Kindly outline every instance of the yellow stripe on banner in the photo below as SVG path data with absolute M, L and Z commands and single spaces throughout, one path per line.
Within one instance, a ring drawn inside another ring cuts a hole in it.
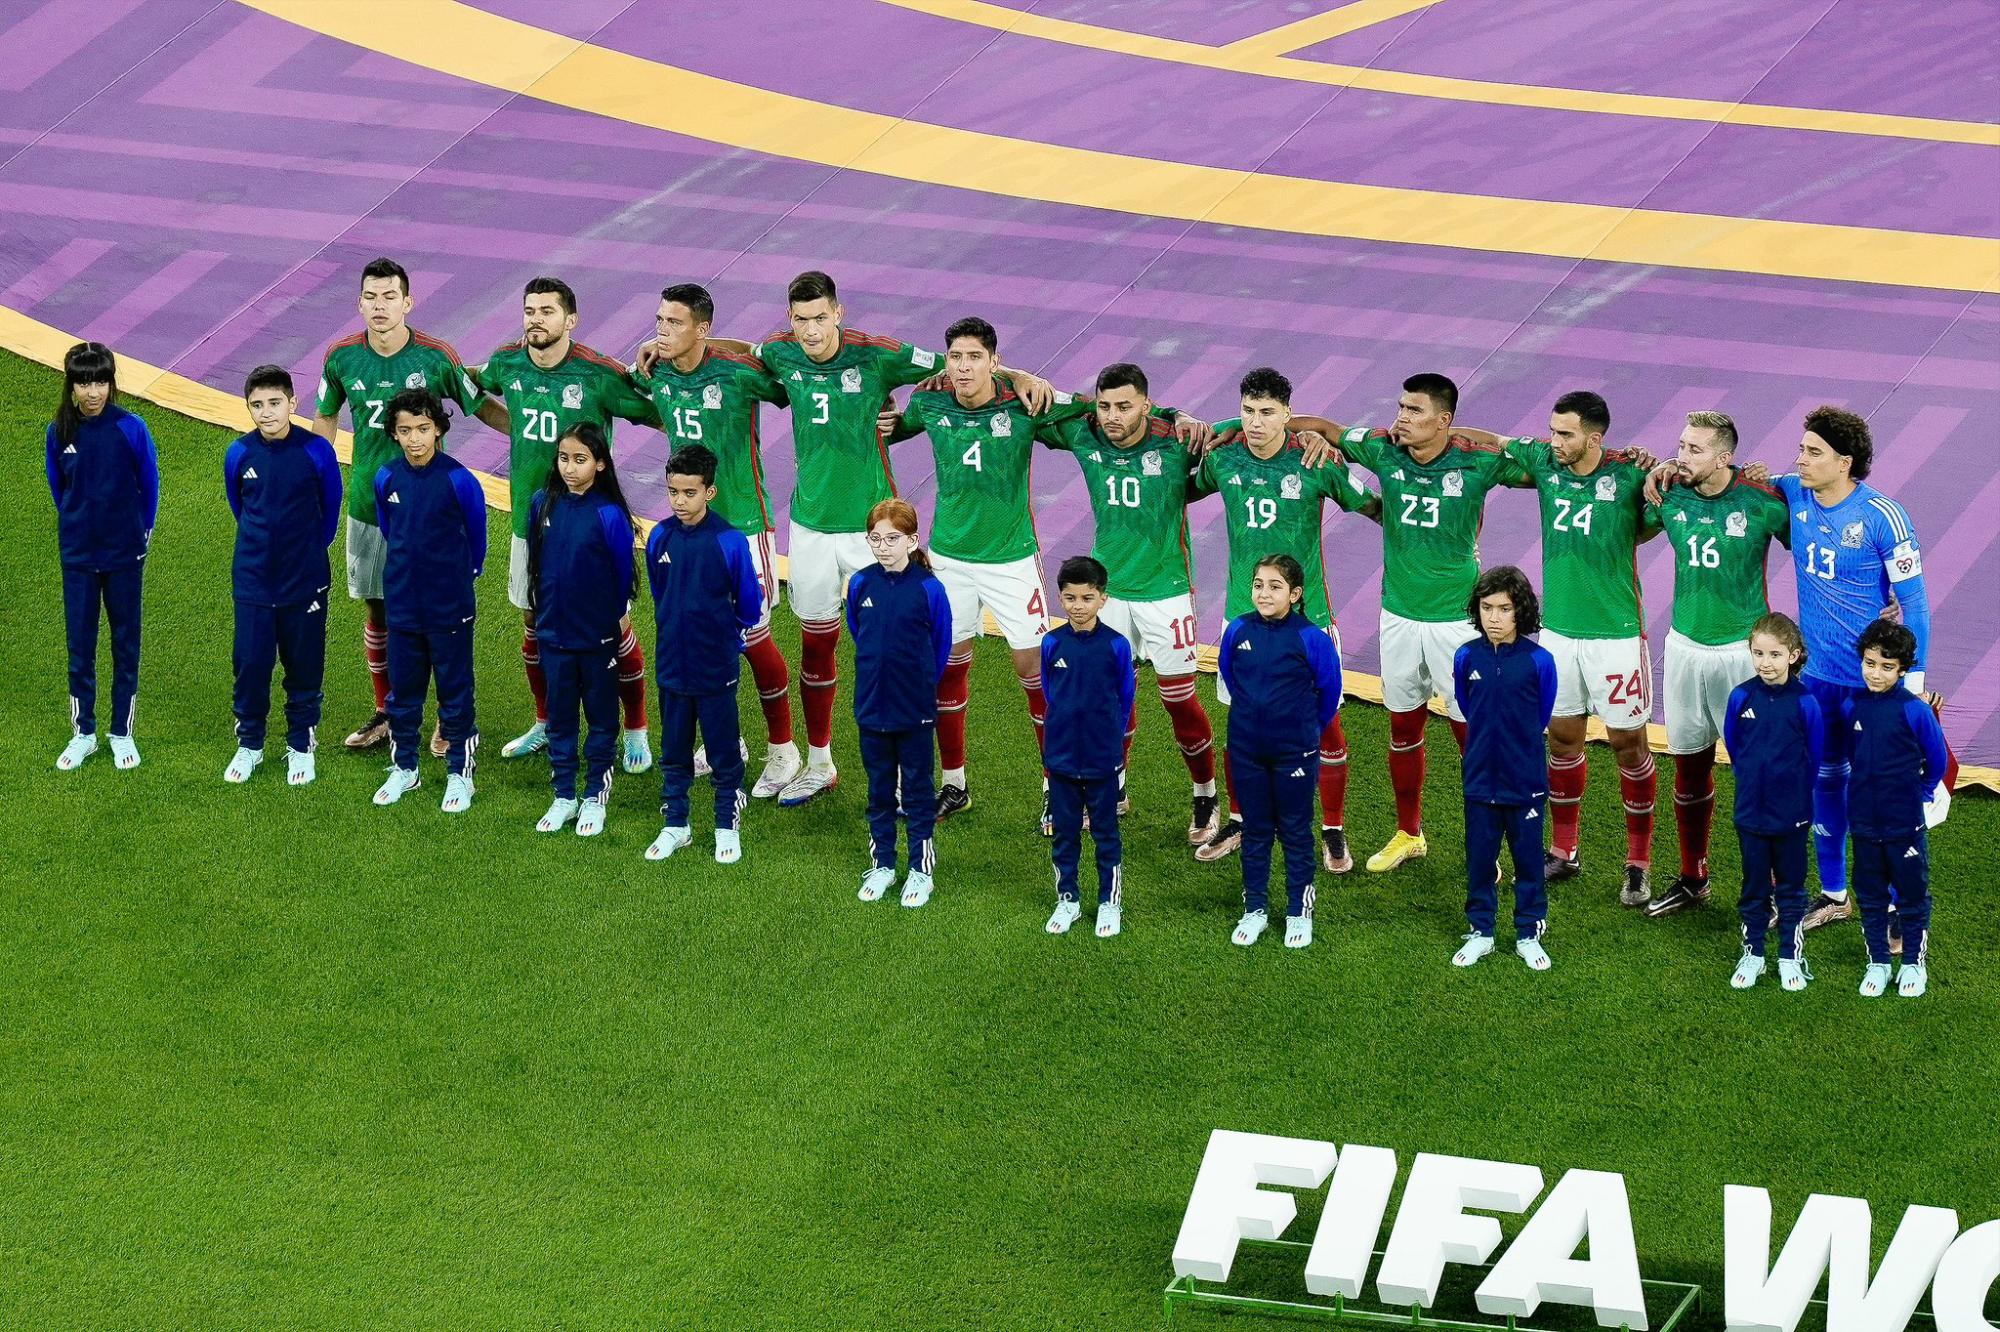
M 120 394 L 149 401 L 189 417 L 234 431 L 246 430 L 250 424 L 242 398 L 122 354 L 116 358 Z M 0 305 L 0 348 L 59 371 L 67 350 L 81 339 L 11 308 Z M 1382 700 L 1380 677 L 1344 671 L 1345 695 L 1379 705 Z M 475 470 L 490 508 L 510 511 L 510 489 L 505 479 Z M 1961 765 L 1960 787 L 1978 785 L 2000 793 L 2000 769 Z M 351 463 L 351 433 L 340 430 L 333 445 L 343 464 Z M 1198 651 L 1199 669 L 1214 673 L 1215 646 L 1205 644 Z M 1664 753 L 1666 742 L 1664 727 L 1649 726 L 1650 748 Z M 636 515 L 641 548 L 653 523 Z M 987 612 L 983 627 L 986 636 L 999 636 L 999 627 Z M 1604 739 L 1601 722 L 1590 719 L 1590 738 Z M 787 580 L 787 558 L 778 556 L 776 576 Z M 295 416 L 297 424 L 310 428 L 311 421 Z M 1720 758 L 1727 763 L 1727 752 L 1718 748 Z M 1432 710 L 1442 715 L 1442 710 L 1434 701 Z
M 1037 15 L 981 0 L 884 0 L 896 6 L 965 23 L 1095 50 L 1282 80 L 1457 101 L 1581 112 L 1994 146 L 2000 146 L 2000 126 L 1955 120 L 1612 92 L 1473 80 L 1320 62 L 1232 46 L 1216 47 Z
M 2000 241 L 1984 238 L 1479 196 L 1258 174 L 1074 148 L 904 120 L 776 93 L 581 43 L 536 79 L 525 75 L 553 50 L 550 33 L 450 0 L 238 0 L 301 27 L 460 78 L 517 91 L 544 101 L 745 150 L 913 181 L 1045 202 L 1289 233 L 1579 259 L 1977 292 L 2000 291 Z
M 1439 0 L 1353 0 L 1331 10 L 1231 42 L 1220 49 L 1239 60 L 1281 55 L 1431 7 Z

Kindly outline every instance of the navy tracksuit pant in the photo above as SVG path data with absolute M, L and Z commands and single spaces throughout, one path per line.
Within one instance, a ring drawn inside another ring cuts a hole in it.
M 868 782 L 867 814 L 874 865 L 893 870 L 897 863 L 898 782 L 908 841 L 908 869 L 928 874 L 934 873 L 934 832 L 936 813 L 934 774 L 934 726 L 922 726 L 896 731 L 876 730 L 859 726 L 860 752 Z
M 1921 828 L 1907 835 L 1884 839 L 1852 835 L 1853 863 L 1852 886 L 1858 900 L 1870 962 L 1891 963 L 1888 933 L 1889 914 L 1892 908 L 1899 913 L 1904 939 L 1904 959 L 1921 965 L 1927 961 L 1926 940 L 1931 903 L 1928 885 L 1928 851 L 1926 831 Z
M 1512 854 L 1514 866 L 1514 923 L 1518 939 L 1538 939 L 1548 914 L 1543 850 L 1544 806 L 1539 802 L 1529 805 L 1505 805 L 1469 800 L 1465 801 L 1467 884 L 1466 916 L 1471 931 L 1491 938 L 1495 933 L 1498 887 L 1495 877 L 1503 841 Z
M 657 703 L 662 721 L 662 812 L 666 826 L 688 827 L 697 729 L 708 753 L 713 787 L 716 828 L 735 830 L 739 825 L 739 814 L 746 801 L 742 788 L 745 768 L 742 752 L 737 690 L 733 683 L 726 691 L 690 695 L 661 687 Z
M 1228 759 L 1243 824 L 1241 848 L 1245 912 L 1268 911 L 1268 888 L 1274 840 L 1284 847 L 1288 916 L 1312 916 L 1315 899 L 1314 878 L 1318 865 L 1314 833 L 1314 818 L 1320 758 L 1319 747 L 1301 753 L 1259 756 L 1240 746 L 1232 746 Z
M 271 678 L 274 667 L 282 662 L 284 673 L 286 743 L 289 750 L 311 753 L 321 713 L 326 641 L 327 588 L 322 588 L 311 600 L 283 607 L 236 601 L 232 659 L 234 675 L 232 707 L 239 747 L 260 752 L 265 748 L 271 699 Z
M 568 651 L 541 645 L 540 662 L 545 677 L 548 712 L 547 735 L 554 796 L 560 799 L 577 799 L 579 732 L 579 706 L 588 729 L 582 748 L 586 772 L 582 798 L 608 804 L 620 728 L 619 682 L 615 647 L 599 647 L 586 651 Z
M 435 679 L 439 728 L 448 745 L 447 768 L 452 775 L 472 776 L 477 739 L 474 703 L 473 649 L 474 626 L 469 623 L 451 631 L 403 631 L 391 626 L 387 634 L 387 663 L 390 687 L 388 704 L 393 762 L 400 768 L 412 771 L 418 768 L 420 732 L 426 692 Z
M 1775 897 L 1778 913 L 1779 959 L 1796 961 L 1802 952 L 1803 920 L 1807 910 L 1806 873 L 1811 834 L 1809 826 L 1778 834 L 1759 833 L 1738 827 L 1738 836 L 1744 881 L 1739 907 L 1745 949 L 1752 955 L 1764 957 L 1771 907 Z
M 113 669 L 110 735 L 131 735 L 140 661 L 143 562 L 113 571 L 63 567 L 62 582 L 68 653 L 68 673 L 73 727 L 78 735 L 95 734 L 96 662 L 100 605 L 110 627 Z
M 1049 805 L 1053 830 L 1052 853 L 1059 899 L 1078 900 L 1083 821 L 1087 813 L 1095 851 L 1100 903 L 1122 904 L 1122 852 L 1117 810 L 1120 798 L 1119 776 L 1074 777 L 1051 771 L 1049 775 Z

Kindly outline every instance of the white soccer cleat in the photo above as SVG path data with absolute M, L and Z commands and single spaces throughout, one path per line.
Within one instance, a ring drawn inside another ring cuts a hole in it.
M 664 827 L 645 852 L 646 859 L 654 861 L 666 860 L 677 851 L 689 845 L 692 839 L 691 829 L 685 825 Z
M 646 728 L 628 728 L 621 731 L 622 766 L 626 773 L 635 774 L 646 772 L 653 766 L 653 757 L 650 747 L 649 734 Z
M 536 720 L 526 732 L 503 744 L 500 755 L 505 759 L 515 759 L 524 757 L 546 750 L 548 743 L 547 723 Z
M 1309 947 L 1312 941 L 1313 929 L 1312 916 L 1288 916 L 1286 920 L 1286 928 L 1283 946 L 1294 949 Z
M 96 733 L 74 735 L 58 756 L 55 766 L 60 771 L 70 771 L 76 769 L 89 757 L 97 752 L 99 744 Z
M 1802 959 L 1792 960 L 1780 959 L 1778 966 L 1781 987 L 1787 991 L 1803 991 L 1813 976 Z
M 1920 963 L 1904 963 L 1900 969 L 1897 980 L 1897 988 L 1900 997 L 1912 998 L 1922 996 L 1927 988 L 1927 965 Z
M 1100 938 L 1109 938 L 1117 936 L 1122 931 L 1122 906 L 1115 902 L 1101 902 L 1097 909 L 1095 925 L 1096 936 Z
M 1548 971 L 1552 965 L 1552 959 L 1540 942 L 1534 939 L 1517 940 L 1516 953 L 1532 971 Z
M 755 799 L 767 799 L 779 795 L 799 774 L 803 766 L 803 761 L 795 744 L 788 742 L 770 748 L 764 768 L 751 789 L 750 794 Z
M 837 770 L 832 764 L 816 765 L 808 763 L 788 785 L 783 788 L 778 798 L 779 806 L 786 808 L 796 808 L 804 805 L 837 786 Z
M 1891 967 L 1888 963 L 1871 963 L 1866 967 L 1858 992 L 1862 997 L 1880 997 L 1890 985 Z
M 1080 903 L 1075 899 L 1063 897 L 1058 900 L 1057 905 L 1045 925 L 1046 931 L 1053 935 L 1065 935 L 1081 916 Z
M 599 835 L 605 827 L 607 812 L 605 804 L 601 800 L 586 799 L 581 802 L 578 808 L 575 831 L 579 837 L 593 837 Z
M 1261 911 L 1246 911 L 1240 919 L 1231 935 L 1232 944 L 1246 947 L 1254 945 L 1268 927 L 1268 912 Z
M 1496 943 L 1493 936 L 1476 933 L 1468 933 L 1463 938 L 1462 944 L 1452 957 L 1452 965 L 1462 968 L 1471 967 L 1495 950 Z
M 540 833 L 551 833 L 559 831 L 577 816 L 579 802 L 574 798 L 563 798 L 559 797 L 554 799 L 545 814 L 537 821 L 536 831 Z
M 133 738 L 129 735 L 120 735 L 114 734 L 109 737 L 109 745 L 114 765 L 118 770 L 130 770 L 140 765 L 141 758 Z
M 714 859 L 719 864 L 733 864 L 739 862 L 742 856 L 741 838 L 738 829 L 716 829 L 715 838 Z
M 857 896 L 862 902 L 874 902 L 880 900 L 895 882 L 896 876 L 895 870 L 890 867 L 874 866 L 863 876 Z
M 239 746 L 225 770 L 223 777 L 225 781 L 234 784 L 246 783 L 256 769 L 265 760 L 262 752 Z
M 911 869 L 906 876 L 900 903 L 907 908 L 919 908 L 927 904 L 933 892 L 934 882 L 932 875 Z
M 394 805 L 409 791 L 418 788 L 421 784 L 420 774 L 416 768 L 407 769 L 392 767 L 387 778 L 374 794 L 373 801 L 378 806 Z
M 1745 952 L 1739 961 L 1730 979 L 1731 988 L 1741 990 L 1753 987 L 1766 971 L 1766 959 L 1760 955 Z
M 313 783 L 316 778 L 316 758 L 312 752 L 292 750 L 288 749 L 286 755 L 288 785 L 301 786 Z
M 461 774 L 447 775 L 444 796 L 440 805 L 442 811 L 449 814 L 461 813 L 469 809 L 474 797 L 474 785 L 472 779 Z

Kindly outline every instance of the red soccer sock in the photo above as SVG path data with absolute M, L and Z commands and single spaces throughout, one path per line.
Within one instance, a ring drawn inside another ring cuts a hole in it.
M 364 661 L 370 673 L 376 711 L 386 711 L 389 694 L 389 686 L 386 645 L 387 641 L 386 628 L 378 628 L 364 621 L 363 630 Z
M 941 770 L 950 771 L 965 768 L 967 743 L 966 710 L 969 698 L 969 674 L 971 667 L 971 644 L 966 643 L 963 658 L 955 648 L 937 685 L 937 737 Z
M 1197 696 L 1194 675 L 1181 676 L 1163 676 L 1158 679 L 1160 697 L 1169 717 L 1176 741 L 1193 782 L 1198 785 L 1215 780 L 1215 764 L 1212 729 L 1210 721 Z
M 648 725 L 646 707 L 645 664 L 642 650 L 634 630 L 627 627 L 619 643 L 617 661 L 619 676 L 619 691 L 624 728 L 628 730 L 645 730 Z
M 540 660 L 537 633 L 531 625 L 524 629 L 521 650 L 521 654 L 533 702 L 535 719 L 538 724 L 546 724 L 548 720 L 547 682 Z
M 1129 711 L 1124 734 L 1123 753 L 1124 766 L 1129 770 L 1130 751 L 1138 728 L 1136 698 L 1134 704 Z M 1123 780 L 1121 775 L 1121 792 Z
M 801 654 L 800 689 L 809 746 L 820 749 L 830 748 L 833 709 L 836 701 L 837 677 L 836 650 L 840 635 L 839 620 L 801 621 Z
M 792 743 L 793 727 L 789 693 L 790 676 L 787 664 L 766 626 L 750 631 L 745 638 L 745 656 L 750 668 L 764 714 L 770 744 L 775 746 Z
M 1395 803 L 1398 830 L 1413 836 L 1422 835 L 1422 792 L 1426 766 L 1425 737 L 1428 709 L 1391 712 L 1388 765 Z
M 1657 780 L 1656 767 L 1650 751 L 1645 751 L 1640 768 L 1630 770 L 1620 766 L 1620 782 L 1626 820 L 1627 846 L 1626 864 L 1645 866 L 1650 863 L 1653 835 Z
M 1017 677 L 1026 695 L 1028 709 L 1039 752 L 1044 748 L 1046 711 L 1047 707 L 1040 674 L 1036 672 L 1033 676 Z
M 1709 748 L 1695 753 L 1675 756 L 1674 803 L 1680 850 L 1681 873 L 1685 878 L 1708 878 L 1708 860 L 1714 805 L 1713 767 L 1715 759 L 1715 749 Z
M 1348 782 L 1348 753 L 1340 720 L 1337 714 L 1323 733 L 1320 742 L 1319 786 L 1323 827 L 1343 827 L 1345 801 Z
M 1228 749 L 1225 744 L 1222 753 L 1222 770 L 1229 818 L 1240 820 L 1240 807 L 1233 783 L 1233 773 L 1230 766 Z
M 1579 839 L 1581 802 L 1586 788 L 1587 770 L 1584 755 L 1579 753 L 1565 758 L 1551 754 L 1548 761 L 1548 773 L 1551 833 L 1551 849 L 1565 857 L 1575 856 Z
M 1447 718 L 1448 724 L 1462 756 L 1467 738 L 1467 722 L 1460 720 Z

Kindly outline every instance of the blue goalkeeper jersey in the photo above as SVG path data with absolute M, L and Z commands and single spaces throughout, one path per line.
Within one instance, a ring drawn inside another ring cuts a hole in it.
M 1772 478 L 1788 505 L 1792 548 L 1797 574 L 1801 629 L 1809 651 L 1804 675 L 1830 683 L 1862 687 L 1856 643 L 1864 630 L 1878 617 L 1892 592 L 1900 603 L 1902 623 L 1916 636 L 1916 661 L 1911 669 L 1922 670 L 1927 659 L 1930 629 L 1920 547 L 1903 506 L 1863 482 L 1840 504 L 1823 508 L 1794 474 Z

